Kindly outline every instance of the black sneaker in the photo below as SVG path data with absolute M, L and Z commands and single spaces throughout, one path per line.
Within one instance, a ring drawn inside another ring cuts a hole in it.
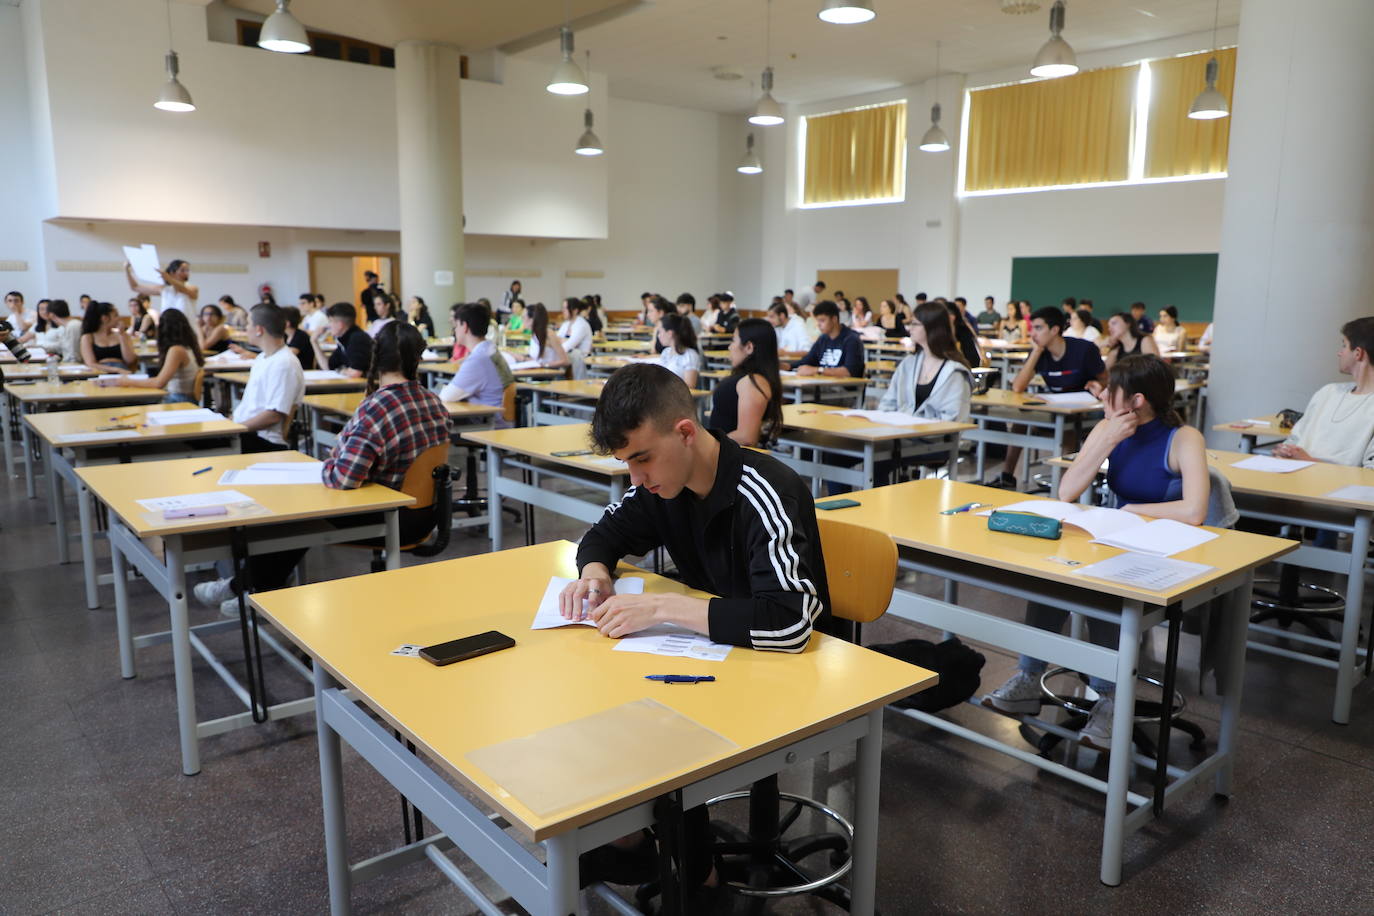
M 633 848 L 623 849 L 609 843 L 579 855 L 579 886 L 584 888 L 593 883 L 601 882 L 624 885 L 639 885 L 654 880 L 658 875 L 659 858 L 656 845 L 647 829 L 642 834 L 641 842 Z
M 997 476 L 986 480 L 983 485 L 989 487 L 1013 490 L 1017 489 L 1017 482 L 1014 476 L 1005 472 L 1003 472 Z

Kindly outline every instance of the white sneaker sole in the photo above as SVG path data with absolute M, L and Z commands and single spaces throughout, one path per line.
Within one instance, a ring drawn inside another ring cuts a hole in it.
M 1079 740 L 1080 745 L 1102 753 L 1110 753 L 1111 749 L 1110 745 L 1111 741 L 1110 737 L 1090 735 L 1080 733 Z
M 981 702 L 983 706 L 1008 715 L 1023 715 L 1040 713 L 1044 702 L 1038 699 L 1028 700 L 1006 700 L 994 697 L 991 693 L 984 696 Z

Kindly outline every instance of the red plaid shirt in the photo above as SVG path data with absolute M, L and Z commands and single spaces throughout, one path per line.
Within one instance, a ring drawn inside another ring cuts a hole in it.
M 324 463 L 322 478 L 326 486 L 338 489 L 355 489 L 371 481 L 398 490 L 411 463 L 426 450 L 449 440 L 449 415 L 447 409 L 435 394 L 413 380 L 382 387 L 365 399 L 341 432 L 330 456 Z

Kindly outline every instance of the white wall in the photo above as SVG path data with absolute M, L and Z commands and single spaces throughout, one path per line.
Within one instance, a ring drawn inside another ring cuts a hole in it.
M 30 115 L 30 98 L 25 89 L 25 37 L 20 8 L 0 5 L 0 85 L 7 88 L 0 92 L 0 122 L 6 126 L 6 139 L 0 146 L 0 200 L 4 200 L 4 219 L 0 221 L 0 262 L 22 262 L 27 266 L 17 270 L 18 265 L 0 265 L 0 293 L 13 288 L 26 291 L 33 289 L 42 271 L 42 254 L 38 226 L 43 186 L 37 167 L 37 143 L 32 141 L 37 132 Z

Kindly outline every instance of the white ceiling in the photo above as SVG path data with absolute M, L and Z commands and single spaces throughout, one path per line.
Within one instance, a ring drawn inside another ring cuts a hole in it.
M 875 91 L 923 81 L 935 74 L 935 41 L 941 41 L 941 72 L 978 73 L 1024 64 L 1026 68 L 1048 35 L 1049 0 L 1037 12 L 1020 16 L 1002 13 L 999 0 L 876 0 L 877 18 L 863 25 L 836 26 L 817 19 L 820 0 L 772 0 L 772 60 L 776 73 L 775 96 L 784 103 L 805 103 Z M 765 0 L 646 0 L 603 22 L 577 30 L 577 49 L 592 51 L 592 68 L 609 76 L 612 96 L 722 112 L 740 112 L 752 107 L 764 62 Z M 1081 54 L 1212 29 L 1215 5 L 1211 0 L 1068 0 L 1064 38 Z M 508 49 L 524 59 L 556 63 L 557 43 L 546 41 L 530 47 L 528 40 Z M 1239 19 L 1241 0 L 1220 0 L 1220 26 L 1235 26 Z M 739 80 L 723 81 L 713 75 L 715 67 L 742 74 Z

